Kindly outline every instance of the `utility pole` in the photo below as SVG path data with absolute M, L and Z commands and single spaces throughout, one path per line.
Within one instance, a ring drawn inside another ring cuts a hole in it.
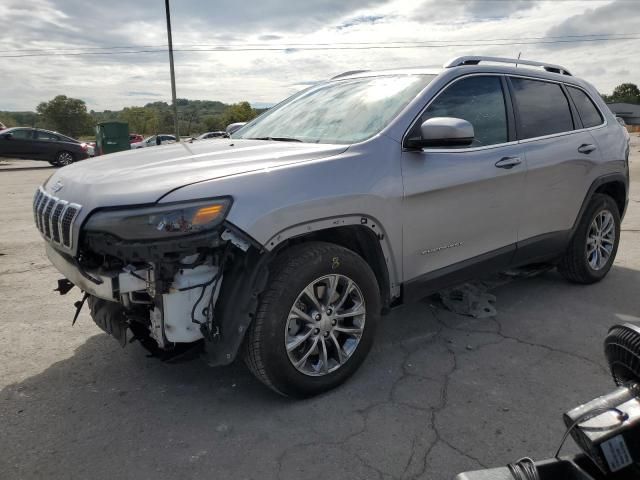
M 170 11 L 169 0 L 165 0 L 166 14 L 167 25 L 168 43 L 170 66 L 170 70 L 172 93 L 172 101 L 174 121 L 174 126 L 176 141 L 180 143 L 179 128 L 177 106 L 176 95 L 175 76 L 173 54 L 172 36 L 170 16 Z

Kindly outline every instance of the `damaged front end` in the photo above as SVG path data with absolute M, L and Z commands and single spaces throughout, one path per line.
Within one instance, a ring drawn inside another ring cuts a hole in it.
M 84 291 L 95 323 L 122 344 L 137 340 L 155 356 L 169 361 L 202 353 L 210 365 L 228 364 L 234 359 L 255 310 L 261 282 L 257 278 L 266 275 L 265 261 L 258 244 L 223 220 L 232 202 L 229 198 L 129 209 L 104 209 L 90 215 L 82 227 L 76 255 L 70 255 L 47 242 L 47 253 L 51 261 L 64 275 L 67 281 L 59 284 L 59 293 L 66 293 L 71 283 Z M 76 304 L 78 311 L 83 304 Z

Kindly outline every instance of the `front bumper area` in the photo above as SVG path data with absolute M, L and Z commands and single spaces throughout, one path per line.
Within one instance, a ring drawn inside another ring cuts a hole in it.
M 46 254 L 51 262 L 65 278 L 82 290 L 96 297 L 115 302 L 119 301 L 114 294 L 117 290 L 115 286 L 118 279 L 116 274 L 110 275 L 105 275 L 98 272 L 85 272 L 89 275 L 102 283 L 97 283 L 91 280 L 81 273 L 81 270 L 73 263 L 72 258 L 59 252 L 51 244 L 47 243 L 45 245 Z
M 259 295 L 266 285 L 269 265 L 273 256 L 234 226 L 225 223 L 218 232 L 210 234 L 208 240 L 201 235 L 185 238 L 173 244 L 153 242 L 119 242 L 105 236 L 85 236 L 77 257 L 62 251 L 49 241 L 46 245 L 46 253 L 52 263 L 70 282 L 89 295 L 88 302 L 93 319 L 100 328 L 114 337 L 124 346 L 132 336 L 155 356 L 164 360 L 181 356 L 181 352 L 199 350 L 206 363 L 213 366 L 230 364 L 236 358 L 246 332 L 257 310 Z
M 162 349 L 173 343 L 191 343 L 202 339 L 203 335 L 200 326 L 207 321 L 205 308 L 215 303 L 220 283 L 211 281 L 217 276 L 218 266 L 203 264 L 190 268 L 181 268 L 175 275 L 165 292 L 156 291 L 156 270 L 152 263 L 146 268 L 104 272 L 99 270 L 85 270 L 70 257 L 61 253 L 47 243 L 46 254 L 55 267 L 72 283 L 83 291 L 97 298 L 120 304 L 129 311 L 141 306 L 148 308 L 149 334 Z

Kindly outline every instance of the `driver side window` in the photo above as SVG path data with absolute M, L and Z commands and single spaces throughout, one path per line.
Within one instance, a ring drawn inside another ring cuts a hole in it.
M 508 142 L 507 114 L 501 79 L 499 76 L 474 76 L 459 80 L 446 88 L 431 104 L 423 113 L 420 124 L 428 119 L 436 117 L 451 117 L 463 119 L 471 123 L 474 128 L 474 139 L 472 144 L 464 148 L 486 146 L 504 143 Z

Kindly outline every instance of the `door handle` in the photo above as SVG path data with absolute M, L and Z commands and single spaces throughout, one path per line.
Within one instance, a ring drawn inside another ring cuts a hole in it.
M 516 166 L 521 164 L 521 159 L 518 157 L 504 157 L 495 163 L 495 167 L 499 168 L 510 169 Z
M 577 149 L 579 153 L 589 154 L 597 149 L 597 147 L 592 144 L 583 144 Z

